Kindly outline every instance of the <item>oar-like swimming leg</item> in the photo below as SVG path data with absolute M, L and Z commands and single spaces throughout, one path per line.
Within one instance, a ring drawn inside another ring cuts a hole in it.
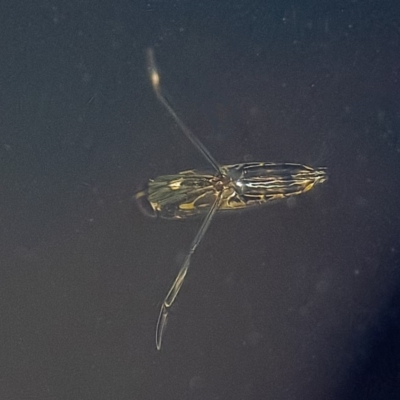
M 154 51 L 151 47 L 147 51 L 147 63 L 148 71 L 151 83 L 154 91 L 158 99 L 168 111 L 180 128 L 185 135 L 212 166 L 218 174 L 222 172 L 219 164 L 214 158 L 203 144 L 194 134 L 184 123 L 179 117 L 175 111 L 172 107 L 167 99 L 164 95 L 162 91 L 160 80 L 160 76 L 158 70 L 155 59 Z
M 191 257 L 200 243 L 211 222 L 211 221 L 221 202 L 221 195 L 218 195 L 203 221 L 201 226 L 192 243 L 183 263 L 175 280 L 162 303 L 156 327 L 156 346 L 159 351 L 161 348 L 162 340 L 165 330 L 167 322 L 169 309 L 173 304 L 181 288 L 188 271 Z

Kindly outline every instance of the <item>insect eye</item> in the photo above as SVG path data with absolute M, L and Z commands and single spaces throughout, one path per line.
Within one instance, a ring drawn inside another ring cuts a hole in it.
M 150 202 L 144 195 L 140 195 L 141 193 L 135 199 L 138 206 L 142 213 L 147 216 L 152 217 L 157 217 L 157 213 L 156 211 Z

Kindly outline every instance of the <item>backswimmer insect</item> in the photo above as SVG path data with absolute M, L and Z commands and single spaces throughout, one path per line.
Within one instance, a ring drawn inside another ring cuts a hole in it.
M 151 84 L 156 96 L 169 113 L 186 136 L 210 164 L 209 170 L 187 170 L 174 175 L 165 175 L 149 180 L 146 187 L 142 190 L 135 194 L 135 198 L 146 214 L 169 219 L 182 219 L 204 214 L 204 218 L 174 281 L 162 303 L 156 326 L 156 347 L 160 351 L 168 317 L 169 310 L 175 301 L 185 279 L 190 265 L 191 258 L 204 236 L 216 212 L 238 210 L 265 204 L 278 199 L 284 199 L 304 193 L 312 189 L 315 185 L 325 182 L 327 178 L 326 167 L 315 168 L 295 163 L 252 162 L 228 165 L 220 165 L 200 141 L 178 116 L 164 95 L 160 83 L 160 77 L 155 60 L 154 51 L 150 47 L 147 51 L 147 66 Z

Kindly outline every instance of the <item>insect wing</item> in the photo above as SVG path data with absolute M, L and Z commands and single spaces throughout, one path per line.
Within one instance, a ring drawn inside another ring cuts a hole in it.
M 327 178 L 326 172 L 324 168 L 319 168 L 315 169 L 304 165 L 291 163 L 249 163 L 227 166 L 228 174 L 235 177 L 233 180 L 237 196 L 241 198 L 248 206 L 268 201 L 285 198 L 301 194 L 310 190 L 317 184 L 324 182 Z

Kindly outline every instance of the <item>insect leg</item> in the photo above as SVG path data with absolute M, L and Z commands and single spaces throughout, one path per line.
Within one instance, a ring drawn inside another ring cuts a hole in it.
M 217 173 L 221 174 L 222 172 L 219 164 L 214 158 L 203 144 L 194 134 L 184 123 L 179 117 L 174 110 L 162 92 L 160 81 L 160 77 L 156 63 L 155 58 L 154 51 L 151 47 L 147 51 L 147 65 L 151 83 L 154 91 L 156 95 L 159 100 L 169 112 L 183 132 L 186 136 L 212 166 Z
M 191 257 L 200 243 L 206 232 L 216 211 L 220 205 L 222 196 L 220 194 L 215 200 L 203 221 L 201 226 L 193 241 L 176 278 L 174 282 L 163 301 L 158 319 L 156 327 L 156 344 L 157 350 L 160 350 L 163 336 L 166 327 L 168 316 L 168 310 L 173 304 L 181 288 L 188 271 Z

